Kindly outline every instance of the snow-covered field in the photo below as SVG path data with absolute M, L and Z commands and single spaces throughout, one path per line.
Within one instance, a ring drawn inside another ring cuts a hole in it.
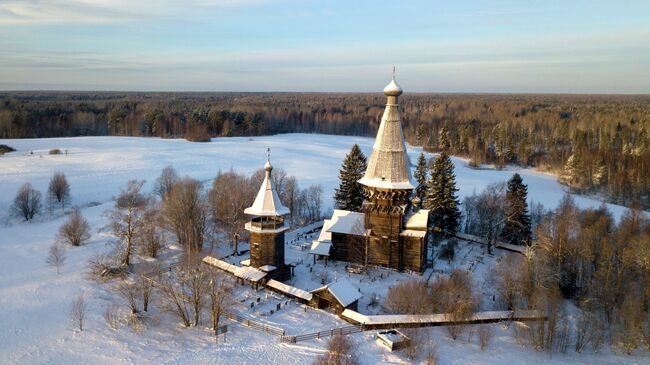
M 264 165 L 266 147 L 271 147 L 273 165 L 296 176 L 301 186 L 319 183 L 324 187 L 324 207 L 332 208 L 331 198 L 341 162 L 353 143 L 358 143 L 368 156 L 374 139 L 368 138 L 304 134 L 290 134 L 277 136 L 246 138 L 218 138 L 209 143 L 193 143 L 182 140 L 165 140 L 150 138 L 94 137 L 21 140 L 0 140 L 18 150 L 0 157 L 0 364 L 165 364 L 310 363 L 326 347 L 325 339 L 282 345 L 274 336 L 253 331 L 231 322 L 226 342 L 216 343 L 206 324 L 190 329 L 182 329 L 166 316 L 159 316 L 160 324 L 147 326 L 140 334 L 126 327 L 111 331 L 102 317 L 105 308 L 118 299 L 103 286 L 84 279 L 88 259 L 97 253 L 108 250 L 106 233 L 95 233 L 106 222 L 101 213 L 111 207 L 110 200 L 127 181 L 134 178 L 147 180 L 146 190 L 150 190 L 154 180 L 164 166 L 172 164 L 178 172 L 209 183 L 219 170 L 234 169 L 248 174 Z M 84 207 L 82 212 L 93 228 L 93 238 L 87 245 L 67 250 L 67 260 L 60 276 L 44 263 L 47 251 L 64 219 L 61 215 L 42 215 L 30 224 L 8 217 L 7 212 L 18 187 L 28 181 L 44 193 L 53 171 L 62 171 L 68 176 L 74 204 Z M 494 324 L 494 337 L 488 349 L 481 353 L 475 338 L 469 344 L 464 338 L 453 342 L 442 328 L 429 330 L 441 364 L 584 363 L 599 364 L 650 363 L 647 352 L 628 357 L 608 352 L 559 355 L 551 356 L 522 347 L 514 339 L 511 328 Z M 566 190 L 551 176 L 524 169 L 471 170 L 462 159 L 454 159 L 461 197 L 483 189 L 488 184 L 507 180 L 517 170 L 529 187 L 529 198 L 553 209 Z M 306 311 L 298 304 L 290 304 L 280 312 L 263 319 L 286 328 L 291 335 L 347 325 L 333 315 L 318 311 Z M 374 331 L 353 335 L 364 363 L 409 363 L 402 353 L 389 353 L 374 343 Z M 89 300 L 90 312 L 84 332 L 74 331 L 68 317 L 70 301 L 82 291 Z M 460 255 L 459 266 L 479 265 L 479 272 L 485 272 L 491 262 L 476 263 L 477 253 L 469 245 Z M 365 294 L 386 289 L 358 278 L 355 282 Z M 274 307 L 275 296 L 263 292 L 244 294 L 263 296 L 263 305 L 256 310 Z M 297 270 L 296 285 L 311 286 L 305 266 Z M 602 203 L 587 197 L 576 197 L 577 205 L 598 207 Z M 324 269 L 319 262 L 313 270 L 331 270 L 331 275 L 345 275 L 341 267 Z M 68 150 L 67 155 L 47 155 L 49 148 Z M 616 218 L 624 212 L 624 207 L 608 205 Z M 403 280 L 410 277 L 406 274 L 391 274 L 390 280 Z M 299 259 L 302 254 L 287 250 L 288 259 Z M 420 150 L 412 148 L 408 151 L 413 162 Z M 361 308 L 367 310 L 367 298 L 363 298 Z

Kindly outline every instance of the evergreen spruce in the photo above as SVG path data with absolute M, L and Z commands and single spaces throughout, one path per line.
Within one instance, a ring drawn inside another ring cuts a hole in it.
M 509 181 L 506 196 L 506 218 L 502 234 L 506 241 L 512 244 L 519 245 L 528 244 L 531 239 L 531 220 L 526 200 L 527 198 L 527 185 L 523 184 L 521 176 L 516 172 Z
M 459 223 L 460 214 L 459 205 L 459 201 L 456 195 L 457 191 L 453 164 L 448 154 L 443 151 L 435 160 L 432 169 L 428 184 L 424 207 L 430 210 L 431 224 L 446 234 L 451 235 L 456 233 Z
M 367 160 L 363 153 L 356 143 L 352 148 L 349 154 L 346 155 L 339 173 L 340 185 L 335 191 L 334 197 L 337 209 L 353 211 L 360 211 L 362 203 L 364 199 L 363 194 L 362 187 L 358 182 L 363 176 L 367 167 Z
M 418 185 L 415 190 L 415 196 L 419 198 L 422 204 L 425 201 L 427 189 L 427 161 L 425 156 L 422 151 L 418 158 L 416 170 L 414 175 Z
M 438 145 L 440 150 L 442 151 L 446 151 L 451 148 L 450 137 L 450 133 L 446 126 L 443 126 L 439 131 L 439 136 Z

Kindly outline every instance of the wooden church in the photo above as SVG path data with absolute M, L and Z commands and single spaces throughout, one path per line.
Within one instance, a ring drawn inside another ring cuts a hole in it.
M 429 211 L 419 209 L 420 202 L 411 199 L 414 188 L 400 118 L 398 98 L 403 92 L 394 79 L 383 90 L 388 99 L 364 177 L 359 182 L 363 188 L 365 199 L 360 213 L 336 209 L 331 218 L 325 221 L 319 239 L 312 244 L 312 255 L 365 265 L 377 265 L 401 271 L 412 271 L 421 273 L 425 270 L 427 262 L 428 221 Z

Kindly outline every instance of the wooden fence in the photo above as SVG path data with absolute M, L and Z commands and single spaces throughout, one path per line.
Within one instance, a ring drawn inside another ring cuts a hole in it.
M 347 335 L 364 331 L 364 327 L 360 326 L 351 325 L 349 326 L 333 329 L 311 333 L 297 335 L 293 335 L 281 336 L 280 339 L 281 342 L 292 343 L 309 340 L 316 339 L 338 335 Z
M 270 333 L 276 336 L 285 336 L 285 330 L 279 327 L 274 326 L 261 322 L 255 321 L 232 312 L 229 312 L 225 314 L 228 319 L 235 321 L 253 329 L 263 332 Z

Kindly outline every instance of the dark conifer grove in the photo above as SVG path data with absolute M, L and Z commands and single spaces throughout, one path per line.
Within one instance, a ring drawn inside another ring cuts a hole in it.
M 337 209 L 356 211 L 360 211 L 364 198 L 362 188 L 358 181 L 364 175 L 367 165 L 367 159 L 357 144 L 354 144 L 350 152 L 346 155 L 339 173 L 340 185 L 335 191 L 334 199 Z

